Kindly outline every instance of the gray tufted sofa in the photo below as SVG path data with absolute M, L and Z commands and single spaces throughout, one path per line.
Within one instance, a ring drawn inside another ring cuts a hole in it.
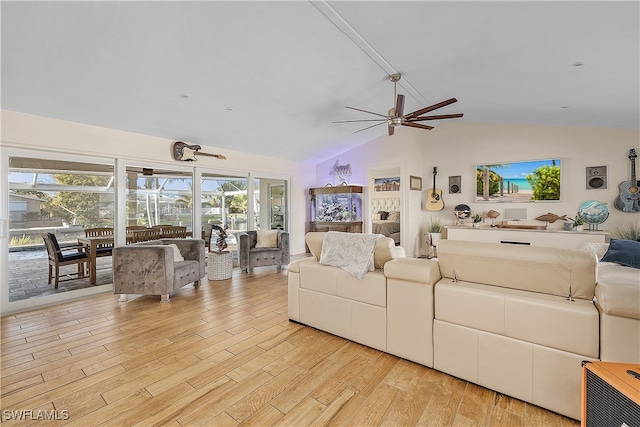
M 257 232 L 252 230 L 251 231 L 241 232 L 237 233 L 238 243 L 238 253 L 240 269 L 246 272 L 254 267 L 267 266 L 278 266 L 279 269 L 289 264 L 290 260 L 289 233 L 282 230 L 277 230 L 277 248 L 256 248 L 257 240 Z
M 170 298 L 169 294 L 183 286 L 193 282 L 195 286 L 199 286 L 201 278 L 205 276 L 205 242 L 201 239 L 164 239 L 147 241 L 113 248 L 113 281 L 115 294 L 122 294 L 121 301 L 126 301 L 126 294 L 160 295 L 163 302 L 168 302 Z M 175 262 L 173 248 L 168 244 L 176 244 L 185 261 Z

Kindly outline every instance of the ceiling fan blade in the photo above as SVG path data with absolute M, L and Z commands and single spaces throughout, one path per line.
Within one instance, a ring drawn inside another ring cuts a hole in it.
M 390 136 L 394 135 L 394 131 L 395 127 L 389 125 L 388 128 L 388 135 Z
M 405 126 L 412 127 L 429 130 L 433 129 L 433 127 L 431 126 L 421 124 L 412 122 L 406 122 L 401 125 Z
M 381 114 L 365 110 L 360 109 L 353 107 L 346 106 L 345 108 L 346 108 L 358 111 L 363 112 L 370 114 L 373 114 L 378 116 L 387 118 L 388 116 Z
M 453 98 L 450 99 L 436 104 L 435 104 L 413 112 L 403 117 L 406 119 L 408 119 L 417 117 L 423 114 L 443 107 L 451 104 L 457 102 L 457 99 Z
M 398 94 L 397 97 L 395 108 L 395 117 L 399 117 L 403 116 L 404 106 L 405 97 L 401 94 Z
M 439 120 L 444 119 L 459 118 L 463 117 L 463 116 L 464 115 L 461 113 L 457 114 L 438 115 L 428 116 L 416 117 L 414 118 L 406 119 L 406 121 L 411 122 L 427 120 Z
M 380 126 L 379 125 L 384 123 L 385 122 L 382 122 L 378 123 L 374 125 L 367 127 L 364 128 L 354 132 L 352 133 L 357 133 L 368 129 L 376 126 Z
M 361 122 L 365 122 L 382 121 L 386 121 L 387 119 L 386 117 L 382 119 L 370 119 L 352 120 L 346 120 L 334 121 L 331 123 L 342 123 Z

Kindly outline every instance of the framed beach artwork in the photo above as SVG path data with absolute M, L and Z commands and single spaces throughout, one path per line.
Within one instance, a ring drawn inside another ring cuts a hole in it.
M 476 165 L 477 186 L 476 197 L 477 202 L 489 201 L 494 202 L 523 202 L 560 201 L 561 175 L 561 161 L 558 157 L 550 159 Z
M 374 191 L 400 191 L 400 177 L 390 177 L 386 178 L 374 178 Z

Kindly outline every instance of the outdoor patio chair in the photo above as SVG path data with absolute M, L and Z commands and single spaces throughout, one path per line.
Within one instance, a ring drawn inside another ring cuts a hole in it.
M 88 257 L 86 252 L 82 251 L 82 246 L 78 244 L 61 248 L 54 233 L 42 233 L 42 237 L 44 241 L 48 256 L 48 284 L 51 284 L 54 270 L 55 272 L 55 288 L 57 289 L 60 281 L 67 281 L 65 280 L 60 280 L 60 266 L 77 264 L 77 273 L 72 273 L 78 277 L 71 277 L 66 280 L 70 280 L 84 277 L 85 265 L 88 261 Z

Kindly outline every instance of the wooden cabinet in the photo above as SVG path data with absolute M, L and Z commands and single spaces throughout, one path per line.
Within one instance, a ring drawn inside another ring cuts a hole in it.
M 361 233 L 363 222 L 322 222 L 310 221 L 310 231 L 317 231 L 321 232 L 332 231 L 337 231 L 353 233 Z
M 553 230 L 525 230 L 501 229 L 486 227 L 475 229 L 477 228 L 454 226 L 446 226 L 447 239 L 481 242 L 489 242 L 511 244 L 520 244 L 536 246 L 543 246 L 570 249 L 578 249 L 583 243 L 605 243 L 608 241 L 609 233 L 601 231 L 596 232 L 586 231 L 582 232 Z
M 362 203 L 363 187 L 352 185 L 348 186 L 324 187 L 309 189 L 311 213 L 309 231 L 338 231 L 356 233 L 361 233 L 363 230 L 362 213 Z

